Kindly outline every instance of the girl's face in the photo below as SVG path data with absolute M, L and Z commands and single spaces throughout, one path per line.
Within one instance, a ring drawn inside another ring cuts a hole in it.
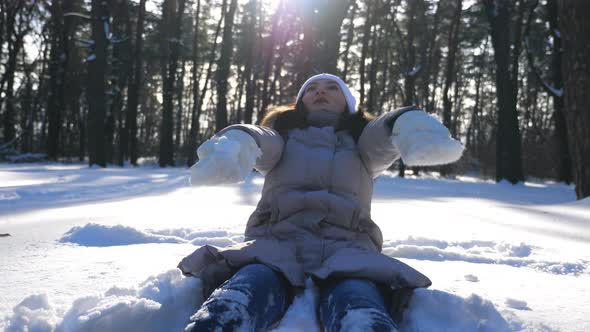
M 308 111 L 311 112 L 323 110 L 332 112 L 341 113 L 346 110 L 346 99 L 338 84 L 334 81 L 327 79 L 321 79 L 313 82 L 307 86 L 302 97 L 302 101 Z

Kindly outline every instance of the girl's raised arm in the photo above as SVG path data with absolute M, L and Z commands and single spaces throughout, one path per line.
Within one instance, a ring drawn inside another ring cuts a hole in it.
M 284 143 L 282 137 L 273 129 L 261 126 L 240 124 L 227 127 L 203 143 L 197 150 L 199 161 L 191 167 L 191 184 L 195 186 L 206 185 L 213 185 L 243 181 L 253 168 L 265 174 L 275 166 L 281 156 Z
M 389 167 L 400 157 L 408 166 L 427 166 L 447 164 L 454 162 L 460 158 L 463 151 L 463 147 L 460 142 L 452 138 L 447 128 L 434 117 L 414 106 L 408 106 L 382 115 L 367 124 L 360 137 L 358 143 L 359 151 L 364 163 L 374 178 Z

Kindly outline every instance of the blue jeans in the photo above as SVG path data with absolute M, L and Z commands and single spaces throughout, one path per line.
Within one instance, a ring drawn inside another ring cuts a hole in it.
M 233 331 L 237 330 L 260 331 L 268 330 L 271 325 L 280 320 L 291 300 L 291 287 L 287 280 L 279 273 L 261 264 L 252 264 L 242 268 L 231 278 L 214 291 L 192 318 L 193 321 L 187 330 L 195 332 L 214 331 Z M 339 331 L 397 331 L 394 323 L 388 313 L 383 296 L 375 283 L 361 279 L 336 279 L 322 282 L 320 286 L 319 312 L 321 321 L 326 332 Z
M 262 264 L 252 264 L 242 268 L 213 292 L 203 304 L 196 314 L 191 317 L 193 321 L 190 331 L 197 332 L 217 331 L 230 332 L 238 330 L 243 331 L 258 331 L 266 329 L 281 318 L 290 301 L 290 286 L 287 280 L 280 274 Z
M 320 288 L 319 308 L 321 321 L 326 332 L 349 331 L 377 331 L 382 332 L 397 331 L 397 328 L 391 317 L 385 304 L 383 293 L 381 291 L 374 282 L 363 279 L 358 279 L 348 278 L 344 279 L 329 280 L 323 283 Z

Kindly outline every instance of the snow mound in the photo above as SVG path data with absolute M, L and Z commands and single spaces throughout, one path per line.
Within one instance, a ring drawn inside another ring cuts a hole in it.
M 506 305 L 511 308 L 519 310 L 531 310 L 528 306 L 526 301 L 519 300 L 510 298 L 507 298 L 505 302 Z
M 188 324 L 190 315 L 195 312 L 203 300 L 200 290 L 200 279 L 183 277 L 179 270 L 171 270 L 156 276 L 150 277 L 136 289 L 112 288 L 100 296 L 87 296 L 76 299 L 62 318 L 57 317 L 55 310 L 49 302 L 46 295 L 33 295 L 27 298 L 14 308 L 14 314 L 8 320 L 7 332 L 26 331 L 82 331 L 86 332 L 105 331 L 180 331 Z
M 490 301 L 484 299 L 476 295 L 472 295 L 465 299 L 458 296 L 437 290 L 417 289 L 404 316 L 404 318 L 400 327 L 400 331 L 408 332 L 413 331 L 467 331 L 492 332 L 513 331 L 519 328 L 513 324 L 506 321 Z
M 152 243 L 186 243 L 186 240 L 175 236 L 167 235 L 154 234 L 147 232 L 138 230 L 132 227 L 117 225 L 112 226 L 90 223 L 83 226 L 77 226 L 68 231 L 59 241 L 63 243 L 68 242 L 90 247 L 100 247 L 139 244 Z
M 175 229 L 153 230 L 139 230 L 132 227 L 117 225 L 112 226 L 90 223 L 83 226 L 78 226 L 71 229 L 60 238 L 59 242 L 66 243 L 72 243 L 89 247 L 102 247 L 154 243 L 191 243 L 198 246 L 209 245 L 214 245 L 220 247 L 229 246 L 243 241 L 243 235 L 232 234 L 224 230 L 204 231 L 194 231 L 185 228 Z
M 213 245 L 219 247 L 223 247 L 230 246 L 237 243 L 233 239 L 224 237 L 215 237 L 211 238 L 203 237 L 201 238 L 196 238 L 191 241 L 191 244 L 199 246 L 207 245 Z
M 386 246 L 409 245 L 435 247 L 439 249 L 456 248 L 465 250 L 473 253 L 492 252 L 512 257 L 527 257 L 531 255 L 533 248 L 532 246 L 524 243 L 516 244 L 501 242 L 475 240 L 462 242 L 460 241 L 453 242 L 421 237 L 411 237 L 411 236 L 404 240 L 388 241 L 383 244 Z
M 306 282 L 306 289 L 301 293 L 296 295 L 292 303 L 287 310 L 276 329 L 272 330 L 272 332 L 293 332 L 293 327 L 297 327 L 299 331 L 314 332 L 319 332 L 320 330 L 317 318 L 316 309 L 318 305 L 319 292 L 310 278 Z
M 20 197 L 17 192 L 11 191 L 7 191 L 9 192 L 0 192 L 0 201 L 5 201 L 16 200 L 20 199 Z
M 198 238 L 213 238 L 226 237 L 230 236 L 230 233 L 224 230 L 212 230 L 210 231 L 193 231 L 186 235 L 185 238 L 190 240 Z
M 13 308 L 13 316 L 9 318 L 6 332 L 34 331 L 45 332 L 53 331 L 53 329 L 59 319 L 52 305 L 49 301 L 47 295 L 43 294 L 29 296 Z
M 392 257 L 421 260 L 436 261 L 461 261 L 480 264 L 500 264 L 515 267 L 527 267 L 543 272 L 561 275 L 579 275 L 586 272 L 589 263 L 582 260 L 575 262 L 557 262 L 530 258 L 534 247 L 525 243 L 513 244 L 501 242 L 485 241 L 450 242 L 432 239 L 410 237 L 404 240 L 390 241 L 384 242 L 383 253 Z
M 190 325 L 190 316 L 196 312 L 203 301 L 200 278 L 183 277 L 179 270 L 175 269 L 147 279 L 136 288 L 112 287 L 101 295 L 84 296 L 75 300 L 62 318 L 44 294 L 29 296 L 14 308 L 12 316 L 7 319 L 6 332 L 26 331 L 86 332 L 103 331 L 151 331 L 155 332 L 178 331 Z M 474 331 L 487 332 L 518 331 L 523 330 L 532 331 L 545 326 L 524 326 L 522 322 L 510 312 L 499 313 L 491 302 L 476 295 L 464 298 L 438 290 L 417 289 L 404 316 L 400 329 L 401 332 L 435 331 Z M 302 331 L 316 332 L 320 330 L 316 312 L 318 304 L 318 290 L 311 280 L 308 280 L 304 291 L 297 294 L 294 300 L 273 332 Z M 526 302 L 512 299 L 506 299 L 507 307 L 529 311 Z M 365 313 L 356 313 L 347 319 L 365 319 Z

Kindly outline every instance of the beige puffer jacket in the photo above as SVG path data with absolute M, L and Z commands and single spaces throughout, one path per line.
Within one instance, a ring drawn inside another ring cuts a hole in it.
M 293 286 L 304 286 L 306 277 L 311 276 L 321 279 L 333 277 L 349 277 L 366 278 L 389 286 L 393 289 L 427 287 L 432 283 L 428 278 L 409 266 L 393 258 L 380 253 L 383 239 L 380 229 L 371 219 L 370 213 L 373 183 L 373 179 L 390 166 L 399 156 L 399 152 L 391 142 L 391 129 L 386 122 L 410 109 L 406 108 L 385 114 L 370 122 L 364 129 L 357 144 L 346 131 L 335 132 L 333 127 L 311 127 L 291 130 L 286 141 L 272 128 L 252 125 L 232 125 L 220 132 L 238 129 L 249 133 L 256 141 L 263 153 L 254 167 L 266 176 L 261 198 L 256 209 L 249 219 L 245 232 L 246 242 L 223 249 L 207 245 L 199 248 L 181 261 L 178 267 L 186 274 L 201 277 L 208 293 L 229 277 L 240 267 L 252 263 L 262 263 L 284 274 Z

